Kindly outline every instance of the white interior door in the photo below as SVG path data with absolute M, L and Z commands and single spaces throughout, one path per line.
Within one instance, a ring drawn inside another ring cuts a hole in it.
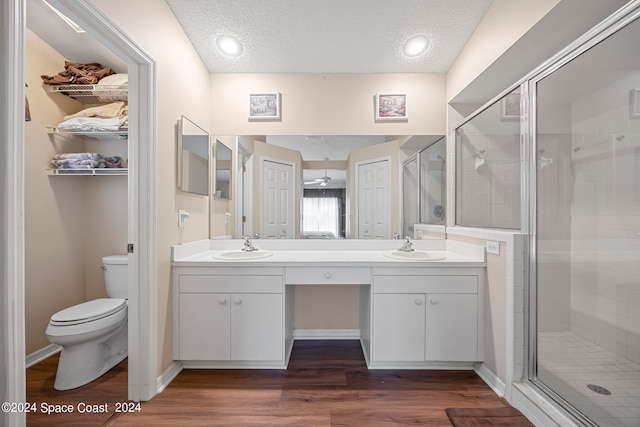
M 388 239 L 391 237 L 390 218 L 390 171 L 389 160 L 382 160 L 358 165 L 358 181 L 357 186 L 358 190 L 357 215 L 358 221 L 357 226 L 359 239 Z
M 294 216 L 295 194 L 294 186 L 293 165 L 264 160 L 263 163 L 263 169 L 262 216 L 262 238 L 278 238 L 283 239 L 294 238 Z

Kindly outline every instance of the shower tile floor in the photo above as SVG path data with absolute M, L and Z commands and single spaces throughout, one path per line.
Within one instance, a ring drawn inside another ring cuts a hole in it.
M 538 378 L 599 426 L 616 427 L 640 427 L 640 366 L 570 332 L 565 332 L 547 332 L 539 333 L 538 344 Z M 609 391 L 610 395 L 599 394 L 588 388 L 589 383 L 601 387 Z

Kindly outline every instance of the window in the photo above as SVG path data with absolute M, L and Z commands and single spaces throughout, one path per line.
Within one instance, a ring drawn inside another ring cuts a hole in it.
M 327 190 L 305 189 L 303 200 L 303 218 L 302 222 L 303 232 L 303 238 L 337 238 L 344 237 L 344 189 L 332 190 Z

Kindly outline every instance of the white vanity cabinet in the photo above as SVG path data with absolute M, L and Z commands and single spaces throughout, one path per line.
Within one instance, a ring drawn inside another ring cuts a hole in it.
M 271 362 L 282 364 L 284 357 L 283 274 L 280 268 L 243 268 L 189 269 L 185 272 L 178 268 L 175 274 L 175 294 L 176 300 L 174 318 L 174 358 L 183 361 L 252 362 Z
M 410 362 L 474 362 L 483 360 L 482 330 L 483 318 L 483 295 L 484 277 L 481 269 L 442 269 L 425 274 L 424 270 L 409 268 L 403 270 L 395 269 L 374 269 L 373 280 L 372 325 L 372 363 L 388 364 Z

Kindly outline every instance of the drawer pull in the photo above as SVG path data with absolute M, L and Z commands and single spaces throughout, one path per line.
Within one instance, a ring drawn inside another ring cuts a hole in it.
M 234 304 L 236 305 L 240 305 L 242 302 L 243 301 L 239 298 L 235 298 L 234 300 Z
M 328 273 L 325 273 L 325 277 L 326 279 L 330 279 L 332 278 L 332 274 L 330 272 L 326 272 Z
M 418 297 L 415 301 L 415 304 L 419 306 L 423 304 L 423 300 L 419 298 Z
M 440 302 L 435 298 L 432 298 L 430 301 L 432 305 L 436 305 Z
M 219 297 L 218 302 L 221 305 L 225 305 L 227 301 L 226 302 L 226 298 L 220 298 Z

